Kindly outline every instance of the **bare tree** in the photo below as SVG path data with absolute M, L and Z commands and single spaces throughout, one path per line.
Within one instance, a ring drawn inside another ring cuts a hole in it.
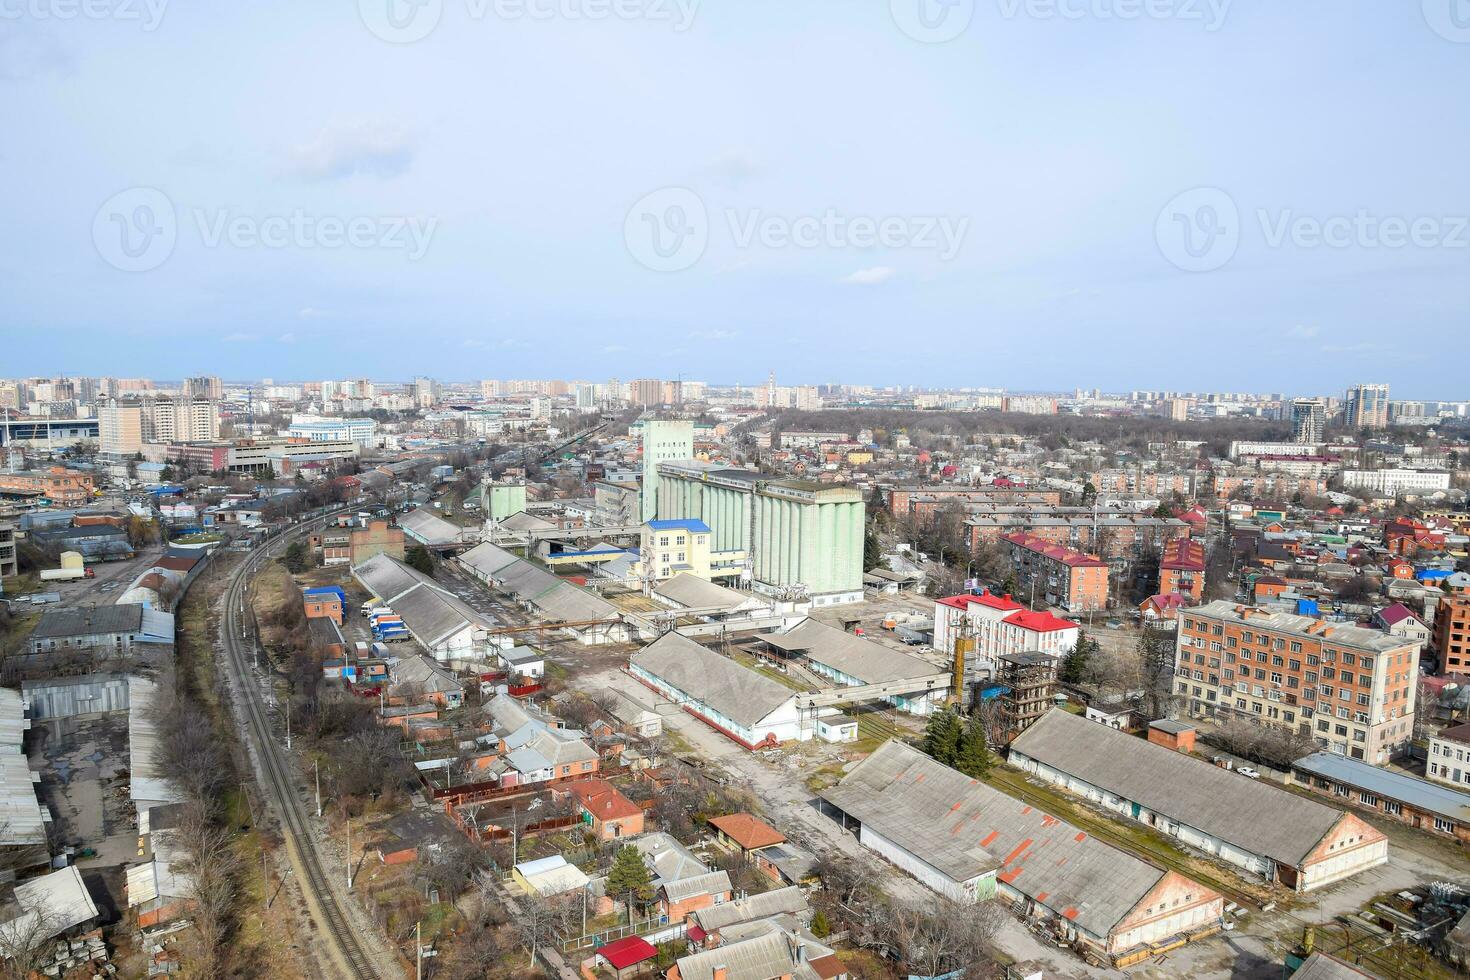
M 22 911 L 15 918 L 0 924 L 0 963 L 0 976 L 8 980 L 23 980 L 39 973 L 50 957 L 51 939 L 63 930 L 64 923 L 60 915 L 47 905 L 43 904 Z
M 519 900 L 520 911 L 512 921 L 521 946 L 529 953 L 528 966 L 533 967 L 541 947 L 554 940 L 570 922 L 571 909 L 570 903 L 533 895 Z

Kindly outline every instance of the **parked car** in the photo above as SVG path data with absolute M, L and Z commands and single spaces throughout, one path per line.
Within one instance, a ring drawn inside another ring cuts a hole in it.
M 1251 779 L 1259 779 L 1260 775 L 1258 771 L 1250 767 L 1238 767 L 1235 771 L 1241 775 Z

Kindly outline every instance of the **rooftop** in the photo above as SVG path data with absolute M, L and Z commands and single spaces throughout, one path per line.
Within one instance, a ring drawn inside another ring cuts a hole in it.
M 1293 770 L 1363 789 L 1381 797 L 1407 803 L 1420 810 L 1441 816 L 1460 824 L 1470 824 L 1470 795 L 1415 777 L 1379 768 L 1364 762 L 1325 752 L 1318 752 L 1293 763 Z
M 1286 865 L 1299 866 L 1345 815 L 1340 811 L 1260 781 L 1253 781 L 1190 756 L 1055 708 L 1020 735 L 1010 747 L 1013 760 L 1019 754 L 1248 851 L 1263 854 Z M 1176 723 L 1166 730 L 1179 730 Z

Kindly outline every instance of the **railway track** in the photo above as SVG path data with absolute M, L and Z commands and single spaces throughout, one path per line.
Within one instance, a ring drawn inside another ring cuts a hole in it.
M 345 975 L 362 980 L 378 980 L 381 976 L 346 912 L 313 844 L 311 828 L 293 778 L 289 760 L 272 735 L 269 715 L 250 673 L 253 650 L 241 637 L 241 616 L 247 583 L 255 571 L 268 559 L 275 547 L 301 534 L 324 521 L 325 517 L 306 522 L 257 548 L 233 573 L 225 597 L 222 639 L 228 667 L 245 706 L 247 727 L 254 746 L 258 775 L 279 818 L 293 864 L 298 870 L 301 886 L 320 937 Z

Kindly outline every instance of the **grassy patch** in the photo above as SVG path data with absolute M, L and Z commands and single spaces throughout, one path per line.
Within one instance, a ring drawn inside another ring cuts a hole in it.
M 0 633 L 0 660 L 13 656 L 21 652 L 32 631 L 43 614 L 39 611 L 11 615 Z
M 807 692 L 809 688 L 797 680 L 766 665 L 756 657 L 741 650 L 733 650 L 730 657 L 740 665 L 796 691 Z

